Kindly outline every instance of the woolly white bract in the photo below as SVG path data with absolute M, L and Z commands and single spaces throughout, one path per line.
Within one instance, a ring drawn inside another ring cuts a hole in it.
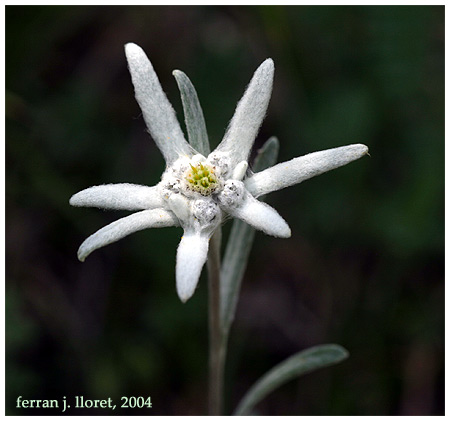
M 163 155 L 167 165 L 159 183 L 152 187 L 129 184 L 113 184 L 90 187 L 74 195 L 70 200 L 70 205 L 137 211 L 106 226 L 87 238 L 79 248 L 78 257 L 82 262 L 94 250 L 116 241 L 134 232 L 148 228 L 182 226 L 184 233 L 177 251 L 176 272 L 176 284 L 179 297 L 184 302 L 193 295 L 202 269 L 207 258 L 209 240 L 227 215 L 241 219 L 255 228 L 275 237 L 288 237 L 292 234 L 286 222 L 272 207 L 256 199 L 258 196 L 296 184 L 314 176 L 346 164 L 368 153 L 368 147 L 360 144 L 347 146 L 314 153 L 279 164 L 246 178 L 248 156 L 267 109 L 272 89 L 274 66 L 272 59 L 265 60 L 256 71 L 236 109 L 222 141 L 216 149 L 206 157 L 194 150 L 185 139 L 174 111 L 163 91 L 152 65 L 140 47 L 131 43 L 124 46 L 137 100 L 150 133 Z

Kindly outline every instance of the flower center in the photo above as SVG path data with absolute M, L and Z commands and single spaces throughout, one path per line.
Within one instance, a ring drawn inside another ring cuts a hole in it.
M 206 164 L 199 163 L 194 166 L 190 164 L 190 168 L 186 171 L 185 176 L 186 184 L 188 188 L 201 194 L 204 196 L 207 196 L 211 194 L 218 188 L 219 182 L 216 176 L 212 167 Z

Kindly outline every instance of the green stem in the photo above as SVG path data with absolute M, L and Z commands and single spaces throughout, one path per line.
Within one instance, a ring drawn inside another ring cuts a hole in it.
M 209 415 L 221 415 L 223 402 L 223 379 L 226 350 L 226 341 L 222 333 L 220 314 L 220 257 L 221 231 L 219 228 L 210 240 L 207 265 L 208 269 L 209 289 L 209 300 L 208 304 L 209 312 Z

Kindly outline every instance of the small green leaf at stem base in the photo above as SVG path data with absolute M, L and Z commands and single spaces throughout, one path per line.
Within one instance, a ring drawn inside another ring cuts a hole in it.
M 254 407 L 268 395 L 276 389 L 286 383 L 300 376 L 324 367 L 336 364 L 344 360 L 349 356 L 348 351 L 339 345 L 331 344 L 319 345 L 297 353 L 275 366 L 255 383 L 241 400 L 234 414 L 235 415 L 250 415 Z

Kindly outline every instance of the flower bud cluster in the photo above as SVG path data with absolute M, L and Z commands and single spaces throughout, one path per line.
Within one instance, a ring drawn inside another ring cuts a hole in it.
M 244 185 L 242 181 L 234 180 L 227 180 L 225 183 L 223 188 L 217 197 L 219 203 L 227 209 L 233 209 L 239 206 L 239 205 L 244 198 L 245 189 Z

